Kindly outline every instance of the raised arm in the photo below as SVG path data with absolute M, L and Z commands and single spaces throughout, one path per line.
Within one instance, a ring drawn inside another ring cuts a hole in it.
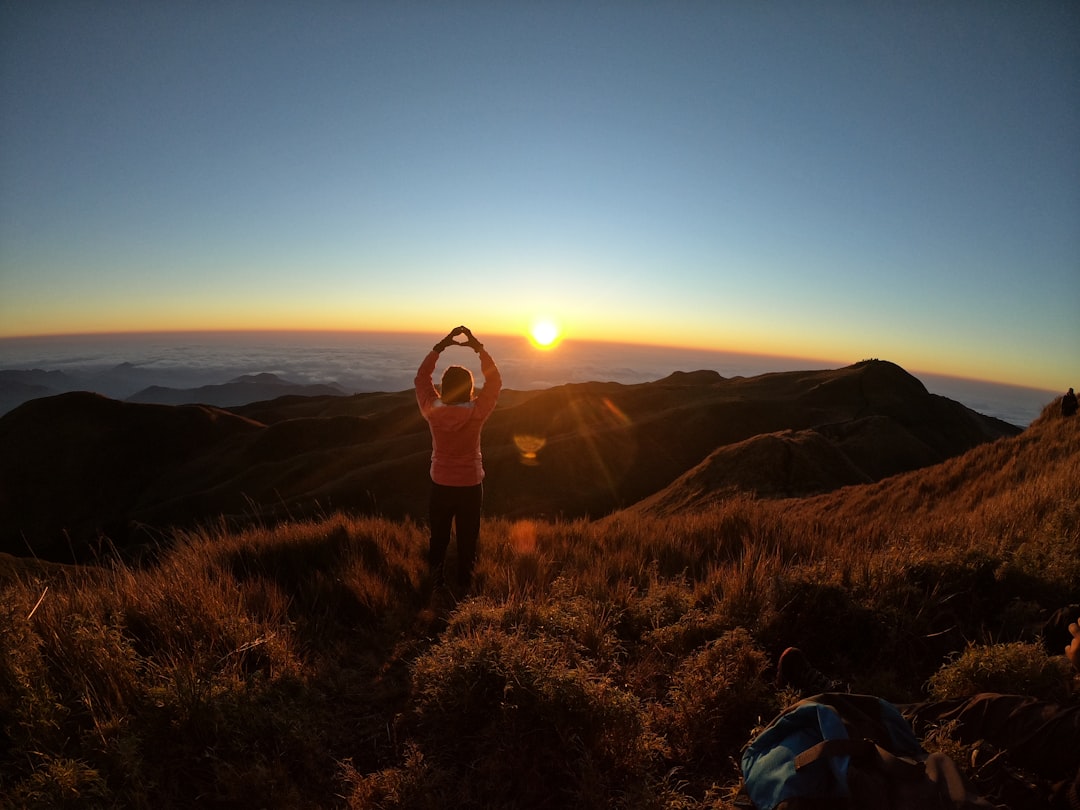
M 477 406 L 483 412 L 489 412 L 494 409 L 502 386 L 501 374 L 494 360 L 481 343 L 467 327 L 460 327 L 468 339 L 464 345 L 473 349 L 479 356 L 484 383 L 483 387 L 477 398 Z
M 422 413 L 426 413 L 434 404 L 438 400 L 439 396 L 432 379 L 439 355 L 444 349 L 451 345 L 462 345 L 455 342 L 454 337 L 464 332 L 464 326 L 457 326 L 447 336 L 433 346 L 432 350 L 425 356 L 414 378 L 414 386 L 418 405 Z

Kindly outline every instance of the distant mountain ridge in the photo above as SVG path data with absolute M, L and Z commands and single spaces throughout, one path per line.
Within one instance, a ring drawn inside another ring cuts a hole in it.
M 267 372 L 242 375 L 221 384 L 209 384 L 187 388 L 159 385 L 146 385 L 147 380 L 162 376 L 125 362 L 93 374 L 73 374 L 59 370 L 23 369 L 0 370 L 0 416 L 33 399 L 80 391 L 99 393 L 111 398 L 137 402 L 178 405 L 183 404 L 201 404 L 231 407 L 288 395 L 311 396 L 336 396 L 350 393 L 336 384 L 313 384 L 292 382 L 276 374 Z
M 537 391 L 505 390 L 484 432 L 486 512 L 511 517 L 599 517 L 631 507 L 663 511 L 685 510 L 740 491 L 773 498 L 829 492 L 846 484 L 870 482 L 957 456 L 983 443 L 1018 434 L 1020 429 L 928 392 L 921 382 L 893 363 L 874 360 L 835 370 L 784 372 L 726 379 L 713 372 L 679 372 L 651 383 L 573 383 Z M 61 560 L 88 556 L 103 536 L 118 547 L 153 539 L 169 526 L 191 526 L 220 519 L 269 521 L 338 509 L 425 520 L 431 439 L 410 391 L 378 394 L 291 396 L 224 409 L 203 405 L 176 406 L 114 401 L 98 395 L 74 393 L 27 402 L 0 420 L 0 552 Z
M 272 373 L 261 373 L 240 376 L 224 384 L 208 385 L 187 389 L 178 389 L 161 386 L 150 386 L 127 398 L 128 402 L 178 405 L 203 404 L 221 407 L 232 407 L 289 395 L 300 396 L 343 396 L 347 393 L 337 385 L 327 384 L 298 384 L 289 382 Z
M 70 378 L 62 372 L 37 369 L 25 370 L 0 370 L 0 414 L 6 413 L 26 401 L 56 394 L 65 391 L 71 385 Z

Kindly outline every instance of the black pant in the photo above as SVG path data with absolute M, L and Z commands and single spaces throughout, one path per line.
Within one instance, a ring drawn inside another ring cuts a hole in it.
M 429 563 L 437 583 L 441 580 L 444 561 L 451 537 L 452 523 L 456 526 L 458 561 L 458 583 L 466 589 L 470 584 L 475 561 L 477 542 L 479 533 L 483 492 L 482 484 L 463 487 L 445 486 L 432 482 L 429 513 L 430 530 Z

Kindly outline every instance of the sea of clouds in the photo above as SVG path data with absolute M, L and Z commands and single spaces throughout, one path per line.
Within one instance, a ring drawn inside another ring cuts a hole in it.
M 269 372 L 297 384 L 335 384 L 347 393 L 406 390 L 411 387 L 415 369 L 440 335 L 315 332 L 229 332 L 34 337 L 0 339 L 0 370 L 61 371 L 79 387 L 122 400 L 151 385 L 182 389 L 225 383 L 244 375 Z M 539 351 L 523 338 L 480 336 L 498 364 L 506 387 L 520 390 L 545 388 L 566 383 L 609 381 L 630 384 L 658 380 L 676 371 L 713 370 L 725 377 L 754 376 L 762 373 L 839 367 L 846 364 L 795 358 L 687 349 L 566 340 L 553 350 Z M 921 373 L 908 369 L 933 393 L 944 395 L 977 411 L 1025 427 L 1059 394 L 1050 391 Z M 436 374 L 452 362 L 467 366 L 479 376 L 479 364 L 470 349 L 450 348 L 442 354 Z

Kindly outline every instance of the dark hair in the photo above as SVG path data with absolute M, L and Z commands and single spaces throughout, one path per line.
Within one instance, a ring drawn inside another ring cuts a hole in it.
M 454 365 L 448 367 L 443 373 L 441 385 L 441 400 L 447 404 L 459 404 L 471 401 L 473 394 L 474 382 L 472 374 L 468 369 L 461 366 Z

